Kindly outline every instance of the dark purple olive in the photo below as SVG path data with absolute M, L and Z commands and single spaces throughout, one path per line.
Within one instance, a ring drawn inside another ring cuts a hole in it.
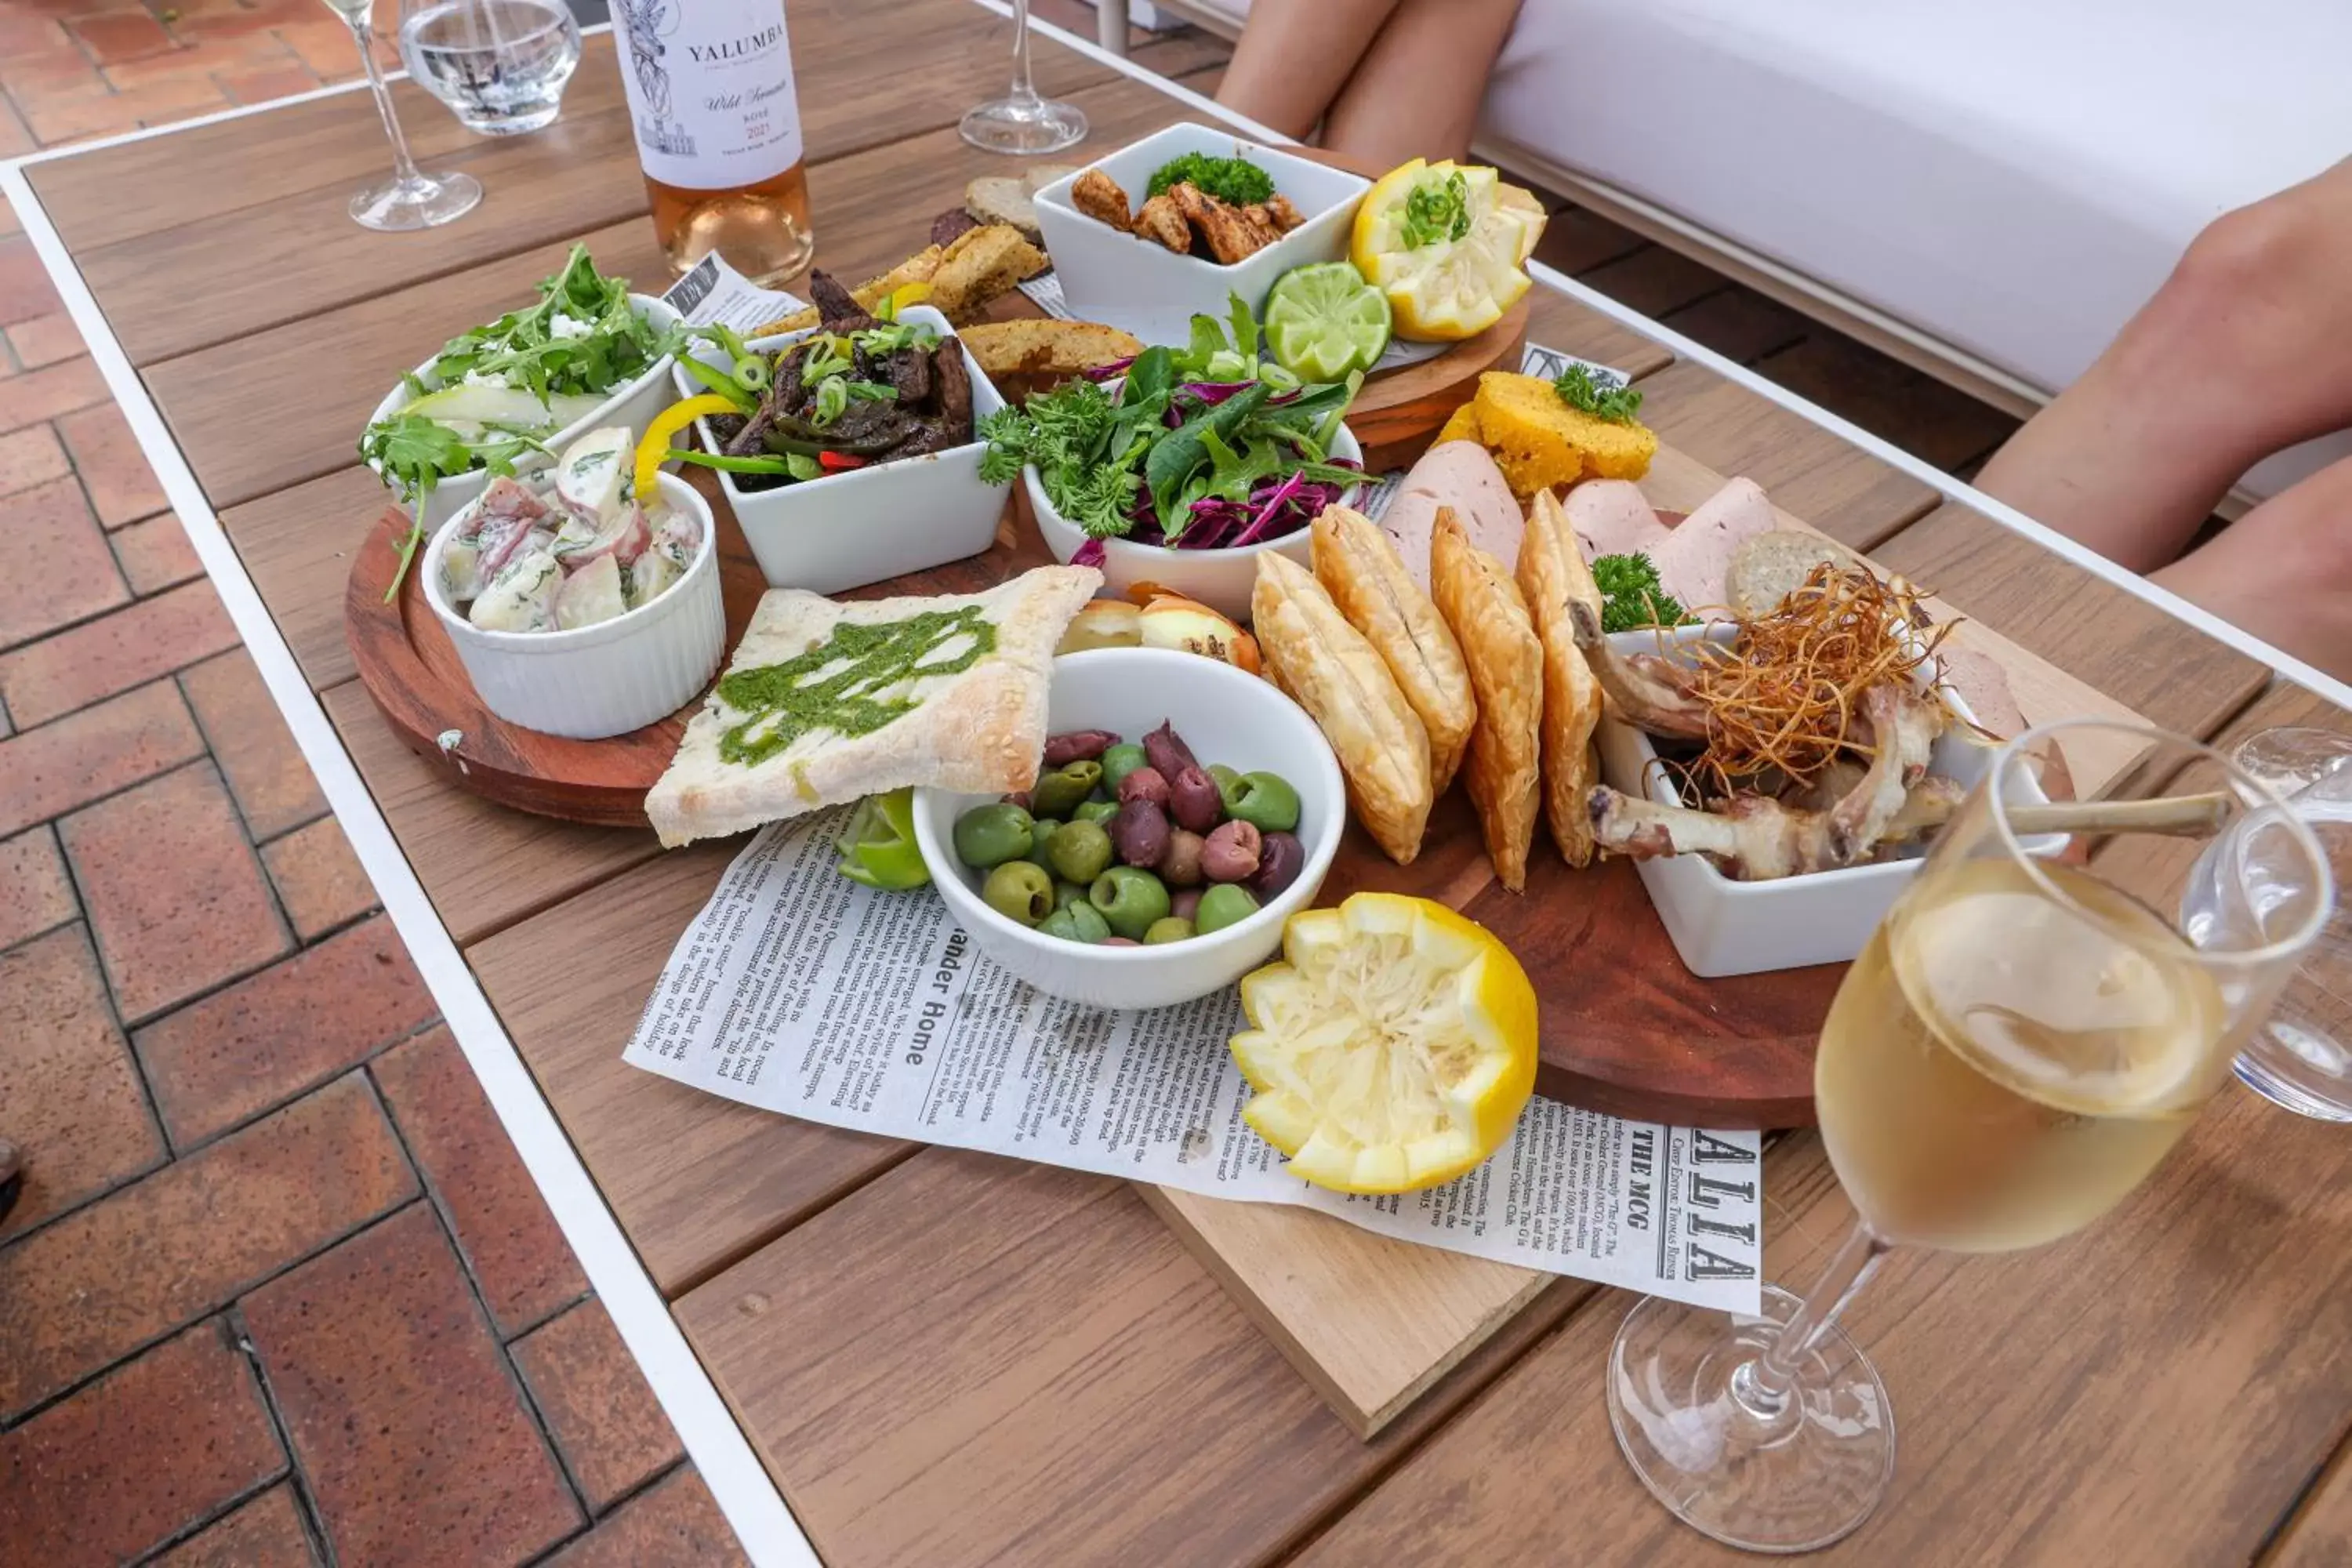
M 1250 878 L 1259 868 L 1263 839 L 1259 828 L 1244 820 L 1234 819 L 1221 825 L 1206 837 L 1201 857 L 1202 872 L 1211 882 L 1241 882 Z
M 1184 828 L 1178 827 L 1171 830 L 1166 850 L 1157 868 L 1163 882 L 1172 889 L 1196 887 L 1202 879 L 1201 858 L 1205 838 Z
M 1223 818 L 1223 804 L 1214 780 L 1198 765 L 1187 765 L 1168 776 L 1170 790 L 1168 811 L 1179 826 L 1203 836 L 1211 832 Z
M 1166 853 L 1170 832 L 1168 818 L 1160 807 L 1147 801 L 1138 800 L 1123 804 L 1108 826 L 1117 858 L 1126 865 L 1146 868 L 1156 867 Z
M 1263 834 L 1258 868 L 1248 880 L 1248 886 L 1263 903 L 1269 902 L 1295 882 L 1304 868 L 1305 854 L 1301 841 L 1292 833 L 1277 831 Z
M 1172 782 L 1184 768 L 1198 768 L 1197 761 L 1191 750 L 1173 731 L 1170 723 L 1164 721 L 1160 726 L 1145 736 L 1142 742 L 1148 763 Z
M 1119 781 L 1117 791 L 1118 798 L 1121 803 L 1141 799 L 1166 809 L 1170 802 L 1170 784 L 1167 777 L 1148 764 L 1131 771 Z
M 1059 768 L 1072 762 L 1098 760 L 1109 746 L 1118 743 L 1120 737 L 1116 733 L 1097 730 L 1066 732 L 1049 737 L 1045 744 L 1042 765 L 1048 771 Z
M 1193 919 L 1202 894 L 1202 889 L 1196 888 L 1187 888 L 1172 891 L 1171 901 L 1171 915 L 1190 921 Z
M 1031 792 L 1026 790 L 1006 793 L 1001 798 L 1003 803 L 1018 806 L 1024 811 L 1029 810 L 1032 801 Z

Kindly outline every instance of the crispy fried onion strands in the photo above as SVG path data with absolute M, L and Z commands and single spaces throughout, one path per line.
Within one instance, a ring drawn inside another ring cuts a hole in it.
M 1688 693 L 1708 710 L 1709 743 L 1700 756 L 1679 765 L 1685 798 L 1723 800 L 1777 773 L 1798 786 L 1810 785 L 1843 752 L 1871 752 L 1849 738 L 1864 690 L 1885 681 L 1905 681 L 1931 658 L 1951 625 L 1939 626 L 1926 637 L 1909 635 L 1930 623 L 1913 587 L 1889 585 L 1869 572 L 1824 563 L 1770 615 L 1744 623 L 1730 645 L 1699 641 L 1692 649 L 1697 661 Z

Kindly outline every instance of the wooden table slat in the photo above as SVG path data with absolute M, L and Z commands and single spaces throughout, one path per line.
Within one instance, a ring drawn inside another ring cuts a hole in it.
M 1887 1382 L 1899 1436 L 1896 1475 L 1886 1505 L 1855 1535 L 1813 1559 L 1825 1563 L 1978 1566 L 2245 1562 L 2337 1441 L 2352 1402 L 2352 1142 L 2231 1087 L 2142 1190 L 2082 1235 L 2042 1250 L 1998 1258 L 1897 1253 L 1859 1302 L 1849 1323 Z M 1303 1565 L 1433 1561 L 1553 1562 L 1563 1539 L 1607 1542 L 1607 1561 L 1671 1565 L 1748 1563 L 1675 1521 L 1642 1489 L 1615 1448 L 1601 1384 L 1608 1347 L 1631 1297 L 1603 1292 L 1303 1555 Z M 1802 1286 L 1852 1218 L 1815 1138 L 1805 1134 L 1768 1158 L 1768 1192 L 1806 1184 L 1813 1201 L 1768 1236 L 1769 1276 Z M 1573 1512 L 1528 1507 L 1529 1498 L 1575 1499 Z
M 1370 1443 L 1358 1441 L 1123 1183 L 960 1150 L 928 1149 L 677 1302 L 677 1317 L 766 1460 L 819 1552 L 834 1563 L 933 1568 L 982 1563 L 1255 1563 L 1271 1560 L 1459 1406 L 1558 1318 L 1524 1312 L 1442 1387 Z
M 661 854 L 650 833 L 581 826 L 509 810 L 447 785 L 396 738 L 360 683 L 354 680 L 322 692 L 320 701 L 454 940 L 464 946 Z
M 1949 503 L 1874 548 L 1874 560 L 1930 589 L 1952 605 L 2163 727 L 2199 737 L 2211 732 L 2261 692 L 2271 678 L 2270 669 L 1968 509 Z
M 1934 508 L 1937 495 L 1929 487 L 1870 456 L 1821 427 L 1694 363 L 1682 363 L 1647 381 L 1642 416 L 1662 441 L 1726 476 L 1748 476 L 1764 488 L 1779 506 L 1844 542 L 1864 551 Z
M 467 960 L 659 1288 L 668 1296 L 688 1289 L 905 1157 L 913 1146 L 773 1115 L 663 1080 L 623 1063 L 620 1055 L 677 936 L 707 900 L 737 846 L 713 844 L 671 854 L 624 873 L 534 920 L 470 948 Z

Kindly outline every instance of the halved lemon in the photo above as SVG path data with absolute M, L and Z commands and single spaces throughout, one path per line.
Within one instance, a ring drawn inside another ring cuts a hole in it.
M 1285 929 L 1284 959 L 1244 976 L 1239 990 L 1251 1028 L 1232 1037 L 1231 1053 L 1255 1092 L 1243 1114 L 1257 1133 L 1289 1157 L 1288 1171 L 1326 1188 L 1355 1194 L 1392 1194 L 1439 1185 L 1475 1168 L 1507 1139 L 1533 1089 L 1538 1048 L 1536 996 L 1523 968 L 1498 938 L 1441 904 L 1402 895 L 1367 892 L 1353 895 L 1338 907 L 1292 916 Z
M 1366 281 L 1381 289 L 1391 304 L 1397 336 L 1417 341 L 1457 341 L 1491 328 L 1531 284 L 1524 268 L 1548 220 L 1542 205 L 1529 192 L 1504 184 L 1493 168 L 1414 159 L 1379 179 L 1362 199 L 1354 220 L 1349 258 Z

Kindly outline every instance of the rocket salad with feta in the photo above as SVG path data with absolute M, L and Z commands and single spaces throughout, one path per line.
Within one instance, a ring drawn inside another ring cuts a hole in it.
M 387 416 L 369 426 L 360 440 L 360 455 L 410 504 L 441 482 L 478 468 L 508 475 L 525 452 L 543 451 L 550 437 L 586 416 L 617 390 L 645 374 L 685 341 L 685 328 L 656 326 L 632 305 L 628 279 L 601 276 L 584 247 L 575 245 L 562 270 L 541 283 L 539 302 L 451 339 L 424 373 L 404 375 L 411 396 Z

